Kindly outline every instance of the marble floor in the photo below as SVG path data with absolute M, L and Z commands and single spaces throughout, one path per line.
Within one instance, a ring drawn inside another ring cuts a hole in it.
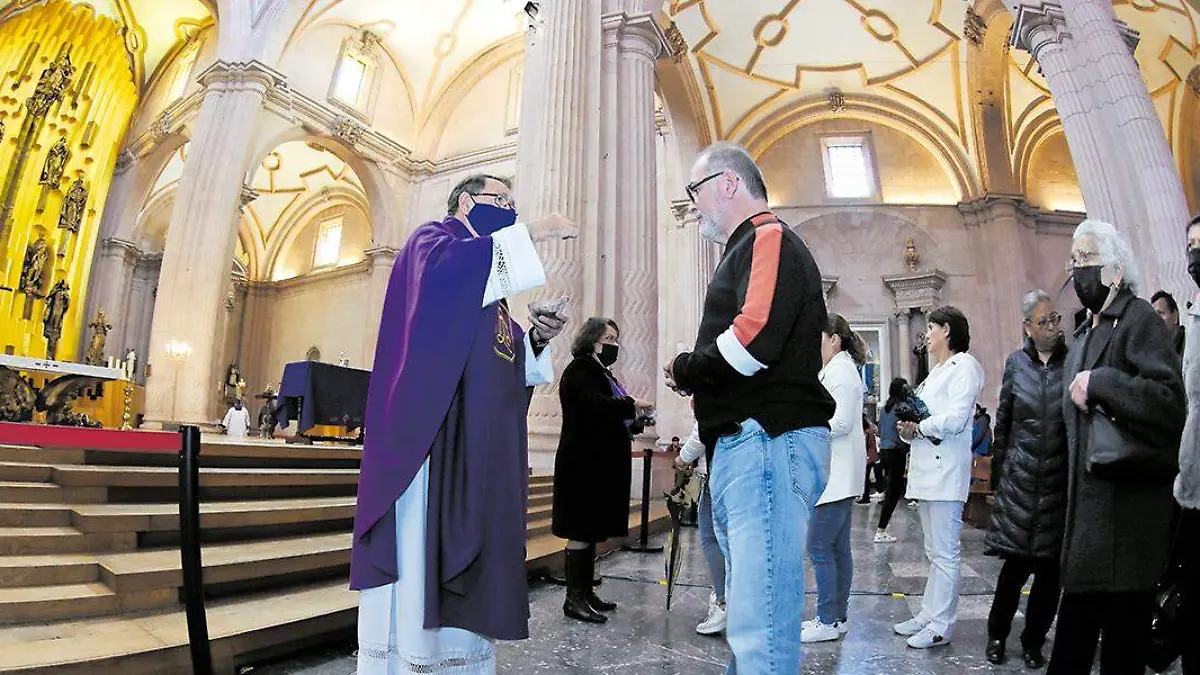
M 543 584 L 531 588 L 531 640 L 498 645 L 499 674 L 506 675 L 720 675 L 730 652 L 723 639 L 697 635 L 693 628 L 705 615 L 708 597 L 707 574 L 695 529 L 685 528 L 681 541 L 685 554 L 670 613 L 665 611 L 664 555 L 617 553 L 600 562 L 598 572 L 605 578 L 598 594 L 620 605 L 607 624 L 597 627 L 565 619 L 562 614 L 562 588 Z M 803 672 L 850 675 L 935 675 L 979 672 L 1023 673 L 1017 637 L 1024 621 L 1019 613 L 1009 643 L 1010 663 L 997 667 L 987 663 L 983 655 L 986 638 L 986 620 L 1000 560 L 982 555 L 984 531 L 965 527 L 963 537 L 964 560 L 958 624 L 952 645 L 929 651 L 908 649 L 903 639 L 893 634 L 890 626 L 909 617 L 919 605 L 927 568 L 916 510 L 900 506 L 890 528 L 900 542 L 877 546 L 871 541 L 879 505 L 855 505 L 853 537 L 855 575 L 850 606 L 852 629 L 843 641 L 807 646 Z M 254 675 L 354 675 L 353 644 L 344 644 L 246 670 Z M 815 615 L 815 585 L 809 569 L 805 618 Z

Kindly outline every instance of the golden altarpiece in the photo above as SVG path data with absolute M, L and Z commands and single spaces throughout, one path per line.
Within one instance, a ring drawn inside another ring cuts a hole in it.
M 69 364 L 86 360 L 80 349 L 81 335 L 92 319 L 84 315 L 89 275 L 104 206 L 120 147 L 140 97 L 130 58 L 139 36 L 88 6 L 60 0 L 13 2 L 0 11 L 0 359 L 7 358 L 0 376 L 0 418 L 18 422 L 16 409 L 28 406 L 40 391 L 46 398 L 72 382 L 63 373 L 75 372 Z M 74 400 L 78 413 L 47 409 L 44 401 L 38 404 L 37 422 L 79 423 L 83 412 L 112 426 L 122 424 L 121 402 L 132 389 L 126 382 L 91 380 L 89 386 L 105 390 L 101 398 L 78 396 L 79 392 L 59 393 Z M 28 359 L 36 359 L 51 365 L 29 367 Z

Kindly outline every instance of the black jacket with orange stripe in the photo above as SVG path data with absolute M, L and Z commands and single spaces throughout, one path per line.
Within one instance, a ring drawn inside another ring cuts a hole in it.
M 719 436 L 735 430 L 737 424 L 753 418 L 773 437 L 805 427 L 827 427 L 835 408 L 834 401 L 818 379 L 821 363 L 820 339 L 827 320 L 820 273 L 814 258 L 799 236 L 770 213 L 761 213 L 742 223 L 730 238 L 707 291 L 696 344 L 692 352 L 678 355 L 672 366 L 678 388 L 692 393 L 702 442 L 711 450 Z

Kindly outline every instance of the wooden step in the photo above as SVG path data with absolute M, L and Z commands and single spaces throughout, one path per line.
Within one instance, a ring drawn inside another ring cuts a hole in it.
M 0 587 L 33 586 L 60 584 L 80 584 L 98 581 L 100 577 L 100 569 L 96 556 L 92 554 L 58 554 L 37 556 L 0 556 Z
M 0 503 L 0 527 L 42 527 L 67 526 L 71 524 L 72 507 L 62 504 L 40 504 Z
M 12 462 L 0 461 L 0 480 L 9 481 L 36 482 L 51 482 L 53 467 L 46 464 Z
M 355 497 L 330 497 L 222 502 L 208 502 L 200 504 L 201 528 L 207 530 L 222 528 L 261 527 L 353 519 L 356 501 Z M 179 512 L 177 504 L 98 504 L 73 507 L 70 523 L 83 532 L 174 532 L 179 530 Z
M 96 583 L 0 588 L 0 623 L 51 621 L 66 618 L 82 618 L 116 612 L 121 606 L 116 594 L 104 584 Z
M 92 551 L 132 551 L 136 546 L 136 535 L 132 533 L 83 533 L 72 527 L 2 527 L 0 531 L 0 555 L 31 555 L 61 553 L 76 553 Z

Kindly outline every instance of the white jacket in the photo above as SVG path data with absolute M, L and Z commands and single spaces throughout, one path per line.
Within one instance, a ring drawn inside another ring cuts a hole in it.
M 972 463 L 972 430 L 975 408 L 984 383 L 984 369 L 970 353 L 958 353 L 939 366 L 934 367 L 916 392 L 928 407 L 931 416 L 920 423 L 920 431 L 924 436 L 911 443 L 907 498 L 931 501 L 967 501 Z M 941 438 L 941 444 L 933 444 L 931 438 Z
M 841 351 L 830 360 L 819 373 L 819 379 L 834 399 L 836 404 L 834 415 L 830 420 L 831 462 L 828 483 L 818 502 L 818 506 L 843 500 L 848 498 L 861 496 L 867 461 L 867 449 L 862 420 L 864 386 L 853 360 L 847 352 Z
M 698 469 L 703 472 L 707 472 L 705 447 L 699 439 L 699 432 L 698 423 L 694 423 L 691 431 L 680 452 L 680 456 L 683 461 L 690 464 L 699 460 L 701 463 Z

